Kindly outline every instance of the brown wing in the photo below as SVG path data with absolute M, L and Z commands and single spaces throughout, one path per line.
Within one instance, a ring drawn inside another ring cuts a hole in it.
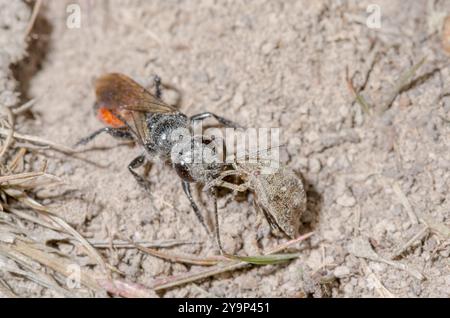
M 135 132 L 139 140 L 137 141 L 141 144 L 145 144 L 149 137 L 149 130 L 147 127 L 146 120 L 146 116 L 141 112 L 132 112 L 131 115 L 133 119 L 132 122 L 133 122 L 130 126 Z
M 148 138 L 149 131 L 146 126 L 146 113 L 172 113 L 177 112 L 176 108 L 166 104 L 154 96 L 140 85 L 130 78 L 122 74 L 114 73 L 104 75 L 97 79 L 96 84 L 96 104 L 99 112 L 99 116 L 102 121 L 111 126 L 116 127 L 125 125 L 135 133 L 139 143 L 144 143 Z
M 123 110 L 144 112 L 153 113 L 172 113 L 178 111 L 172 106 L 168 105 L 155 97 L 143 87 L 127 76 L 119 73 L 110 73 L 104 75 L 97 79 L 96 84 L 96 93 L 97 103 L 101 106 L 112 110 L 112 111 L 121 114 Z

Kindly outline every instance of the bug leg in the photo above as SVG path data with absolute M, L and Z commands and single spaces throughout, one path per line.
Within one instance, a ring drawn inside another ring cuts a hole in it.
M 233 184 L 233 183 L 221 180 L 218 180 L 215 186 L 218 186 L 226 188 L 231 190 L 236 193 L 239 192 L 244 192 L 248 190 L 249 188 L 249 186 L 245 183 L 239 185 Z
M 200 211 L 196 203 L 195 202 L 191 192 L 191 188 L 189 183 L 185 181 L 182 181 L 182 187 L 187 197 L 190 202 L 191 206 L 199 221 L 205 229 L 208 234 L 210 234 L 210 232 Z
M 191 122 L 197 121 L 198 120 L 199 121 L 212 117 L 216 119 L 219 123 L 227 127 L 239 128 L 243 128 L 241 126 L 237 124 L 232 121 L 225 118 L 217 115 L 213 113 L 209 112 L 205 112 L 191 116 Z
M 104 127 L 94 132 L 88 136 L 78 141 L 74 146 L 75 147 L 82 145 L 85 145 L 91 141 L 99 135 L 103 133 L 107 133 L 112 136 L 116 138 L 124 139 L 129 140 L 133 140 L 133 135 L 125 128 L 120 128 Z
M 161 86 L 162 88 L 161 78 L 157 75 L 155 75 L 154 78 L 154 82 L 156 91 L 155 94 L 156 98 L 161 99 L 162 95 L 162 93 Z
M 233 175 L 237 175 L 241 174 L 237 171 L 233 170 L 226 170 L 228 171 L 223 171 L 218 177 L 207 183 L 205 185 L 203 189 L 203 191 L 207 192 L 208 190 L 214 186 L 219 185 L 220 185 L 221 182 L 225 182 L 222 180 L 227 176 Z
M 136 169 L 141 166 L 145 163 L 145 157 L 143 154 L 139 156 L 132 160 L 128 166 L 128 168 L 130 172 L 136 180 L 140 186 L 144 187 L 146 190 L 150 192 L 150 182 L 137 173 L 135 170 Z
M 275 218 L 263 207 L 256 201 L 254 201 L 254 203 L 258 213 L 262 213 L 265 218 L 269 224 L 270 228 L 271 228 L 272 232 L 275 236 L 279 236 L 283 233 L 285 233 L 283 231 L 278 224 Z

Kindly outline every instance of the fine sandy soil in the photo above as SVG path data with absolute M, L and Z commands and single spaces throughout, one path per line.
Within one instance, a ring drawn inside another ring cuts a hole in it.
M 283 265 L 256 266 L 215 276 L 205 280 L 160 292 L 163 297 L 305 297 L 450 297 L 449 241 L 450 195 L 450 113 L 448 56 L 441 43 L 443 19 L 450 10 L 450 3 L 445 1 L 195 1 L 112 1 L 81 1 L 81 28 L 67 27 L 67 5 L 77 1 L 47 1 L 41 8 L 26 58 L 13 68 L 23 99 L 38 98 L 31 115 L 16 130 L 69 146 L 102 126 L 93 113 L 93 79 L 106 72 L 123 72 L 146 86 L 151 85 L 153 75 L 158 74 L 167 87 L 163 97 L 167 103 L 178 103 L 181 110 L 190 115 L 207 110 L 223 115 L 247 127 L 281 127 L 282 163 L 304 176 L 308 197 L 308 209 L 302 217 L 301 233 L 315 231 L 314 235 L 300 246 L 300 257 Z M 143 241 L 178 240 L 192 242 L 168 250 L 210 257 L 218 253 L 214 240 L 207 235 L 192 212 L 174 170 L 156 162 L 147 173 L 152 186 L 152 197 L 140 188 L 127 170 L 127 165 L 140 151 L 105 134 L 86 147 L 94 149 L 74 157 L 47 151 L 48 172 L 61 177 L 66 185 L 41 194 L 46 204 L 59 205 L 60 216 L 91 241 L 108 242 L 112 239 Z M 270 234 L 269 224 L 256 214 L 250 194 L 238 200 L 229 200 L 226 193 L 219 202 L 224 247 L 228 252 L 243 255 L 254 255 L 287 240 Z M 168 262 L 131 249 L 103 249 L 105 259 L 125 274 L 126 279 L 144 285 L 156 278 L 196 270 L 200 267 Z M 369 28 L 366 24 L 368 4 L 377 3 L 381 11 L 381 28 Z M 399 94 L 392 95 L 399 78 L 424 58 L 425 62 L 401 85 Z M 30 285 L 20 289 L 24 296 L 50 296 L 42 288 Z M 369 111 L 356 102 L 348 78 L 367 101 Z M 212 209 L 208 196 L 196 191 L 205 214 Z

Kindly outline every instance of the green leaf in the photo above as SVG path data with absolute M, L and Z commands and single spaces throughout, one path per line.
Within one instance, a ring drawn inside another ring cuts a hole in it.
M 365 113 L 370 115 L 370 107 L 363 95 L 358 93 L 357 95 L 356 93 L 356 101 L 362 108 Z
M 396 84 L 395 90 L 398 94 L 409 82 L 414 76 L 417 71 L 426 61 L 426 57 L 424 57 L 416 64 L 412 66 L 412 67 L 401 74 Z

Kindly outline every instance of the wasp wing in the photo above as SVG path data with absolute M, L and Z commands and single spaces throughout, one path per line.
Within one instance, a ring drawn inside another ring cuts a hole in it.
M 110 73 L 104 75 L 97 79 L 96 84 L 96 97 L 98 107 L 107 108 L 110 112 L 127 126 L 136 136 L 139 143 L 143 144 L 148 138 L 149 133 L 146 124 L 147 113 L 176 113 L 177 109 L 161 101 L 132 79 L 125 75 L 117 73 Z
M 139 140 L 139 143 L 143 145 L 148 141 L 150 136 L 149 133 L 150 133 L 148 128 L 147 127 L 146 117 L 145 113 L 139 112 L 132 112 L 133 123 L 133 127 L 132 128 L 137 136 Z
M 177 111 L 176 108 L 165 103 L 158 99 L 147 90 L 129 77 L 125 75 L 117 73 L 109 73 L 97 79 L 96 84 L 96 95 L 98 103 L 116 112 L 123 110 L 135 111 L 153 113 L 172 113 Z

